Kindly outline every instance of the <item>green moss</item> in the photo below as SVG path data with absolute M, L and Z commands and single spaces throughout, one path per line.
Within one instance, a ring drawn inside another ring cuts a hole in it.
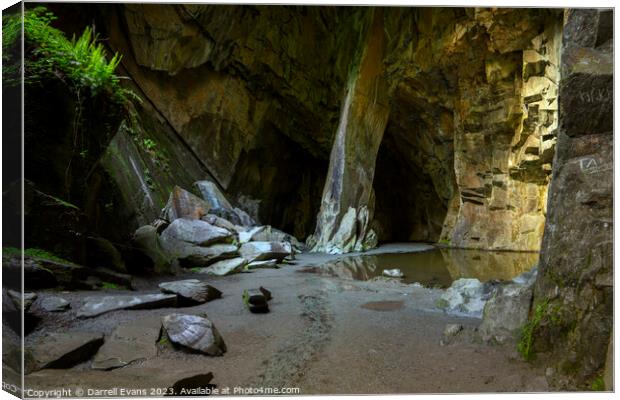
M 191 272 L 196 273 L 200 273 L 200 272 L 202 268 L 198 267 L 194 267 L 190 269 Z
M 594 391 L 604 391 L 605 389 L 605 385 L 604 380 L 602 376 L 599 376 L 594 379 L 591 384 L 591 390 Z
M 101 285 L 103 289 L 119 289 L 120 287 L 120 286 L 114 283 L 104 281 Z
M 42 249 L 36 248 L 28 248 L 24 250 L 24 256 L 28 257 L 39 258 L 48 260 L 53 261 L 64 264 L 73 264 L 72 262 L 58 256 L 48 251 Z M 21 256 L 21 250 L 17 248 L 11 247 L 3 247 L 2 252 L 3 256 Z

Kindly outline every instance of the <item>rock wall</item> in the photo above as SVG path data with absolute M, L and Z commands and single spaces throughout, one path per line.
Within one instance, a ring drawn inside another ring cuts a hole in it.
M 547 375 L 557 386 L 571 388 L 589 388 L 594 379 L 602 377 L 613 325 L 613 45 L 613 10 L 566 10 L 564 27 L 559 102 L 561 113 L 552 180 L 549 191 L 547 220 L 542 245 L 538 279 L 535 286 L 534 305 L 544 305 L 541 324 L 536 327 L 534 339 L 535 351 L 552 353 L 552 373 Z

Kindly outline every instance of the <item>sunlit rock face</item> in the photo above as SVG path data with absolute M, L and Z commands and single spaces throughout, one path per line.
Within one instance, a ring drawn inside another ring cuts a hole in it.
M 565 19 L 561 67 L 559 135 L 553 169 L 553 180 L 549 189 L 549 210 L 542 244 L 538 279 L 535 286 L 534 305 L 543 309 L 542 321 L 535 332 L 534 350 L 552 352 L 553 383 L 561 387 L 589 389 L 593 380 L 602 376 L 605 368 L 611 368 L 611 360 L 605 365 L 606 356 L 612 334 L 613 320 L 613 59 L 613 10 L 568 10 Z
M 134 172 L 113 172 L 118 157 L 109 157 L 108 169 L 125 180 L 121 186 L 140 192 L 140 209 L 133 210 L 142 222 L 156 211 L 174 183 L 169 178 L 188 182 L 207 178 L 219 186 L 234 206 L 242 208 L 259 222 L 289 232 L 322 251 L 343 252 L 368 248 L 380 241 L 439 241 L 456 246 L 489 249 L 538 250 L 545 222 L 547 185 L 550 179 L 557 128 L 558 59 L 562 18 L 559 10 L 525 9 L 405 8 L 178 5 L 130 5 L 117 7 L 101 6 L 111 47 L 123 54 L 123 68 L 147 103 L 139 112 L 144 120 L 157 119 L 143 133 L 162 142 L 168 161 L 159 166 L 144 162 Z M 190 165 L 187 174 L 168 171 L 180 163 Z

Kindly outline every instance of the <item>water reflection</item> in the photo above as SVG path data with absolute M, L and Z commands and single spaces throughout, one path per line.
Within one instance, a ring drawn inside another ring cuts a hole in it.
M 475 278 L 483 282 L 495 279 L 502 280 L 509 280 L 533 267 L 538 261 L 538 253 L 508 252 L 499 252 L 475 250 L 453 249 L 436 249 L 430 251 L 411 253 L 395 253 L 347 257 L 324 265 L 313 271 L 320 274 L 338 277 L 344 279 L 368 280 L 382 275 L 382 270 L 398 268 L 405 274 L 403 281 L 407 283 L 418 282 L 426 286 L 448 288 L 453 281 L 462 278 Z

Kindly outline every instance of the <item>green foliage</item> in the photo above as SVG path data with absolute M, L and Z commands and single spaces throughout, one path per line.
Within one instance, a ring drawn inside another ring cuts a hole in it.
M 108 92 L 115 101 L 122 103 L 135 94 L 121 87 L 119 83 L 119 77 L 114 73 L 122 58 L 117 52 L 109 60 L 103 45 L 98 42 L 98 36 L 94 35 L 91 27 L 86 27 L 81 36 L 68 40 L 62 32 L 49 24 L 57 18 L 43 6 L 38 6 L 24 12 L 23 23 L 25 46 L 24 84 L 42 84 L 45 78 L 58 78 L 70 86 L 77 95 L 88 89 L 92 97 L 103 91 Z M 20 52 L 16 49 L 20 44 L 22 20 L 20 15 L 3 15 L 3 65 L 8 67 L 3 70 L 7 82 L 19 83 L 20 78 L 18 68 L 12 68 L 20 63 L 15 58 Z
M 73 263 L 54 254 L 48 251 L 42 249 L 36 248 L 28 248 L 24 250 L 24 255 L 27 257 L 39 258 L 57 262 L 65 264 L 73 264 Z M 17 248 L 11 247 L 3 247 L 2 252 L 4 256 L 21 256 L 21 250 Z
M 202 268 L 198 267 L 194 267 L 190 269 L 191 272 L 196 273 L 200 273 L 200 272 Z
M 249 292 L 246 290 L 245 289 L 242 296 L 243 300 L 243 301 L 246 306 L 249 306 Z
M 591 384 L 591 390 L 594 391 L 604 391 L 605 389 L 605 385 L 604 380 L 602 376 L 599 376 L 594 379 Z
M 103 289 L 119 289 L 120 287 L 120 286 L 114 283 L 104 281 L 101 285 Z
M 158 342 L 158 343 L 162 345 L 166 345 L 170 344 L 170 342 L 168 338 L 167 334 L 163 333 L 160 338 Z
M 536 306 L 532 317 L 522 329 L 520 341 L 517 346 L 518 351 L 526 361 L 530 361 L 533 357 L 532 347 L 534 334 L 540 325 L 541 322 L 548 312 L 549 300 L 546 300 Z
M 146 138 L 142 140 L 142 144 L 145 149 L 150 151 L 151 150 L 155 149 L 156 145 L 156 144 L 152 139 Z

